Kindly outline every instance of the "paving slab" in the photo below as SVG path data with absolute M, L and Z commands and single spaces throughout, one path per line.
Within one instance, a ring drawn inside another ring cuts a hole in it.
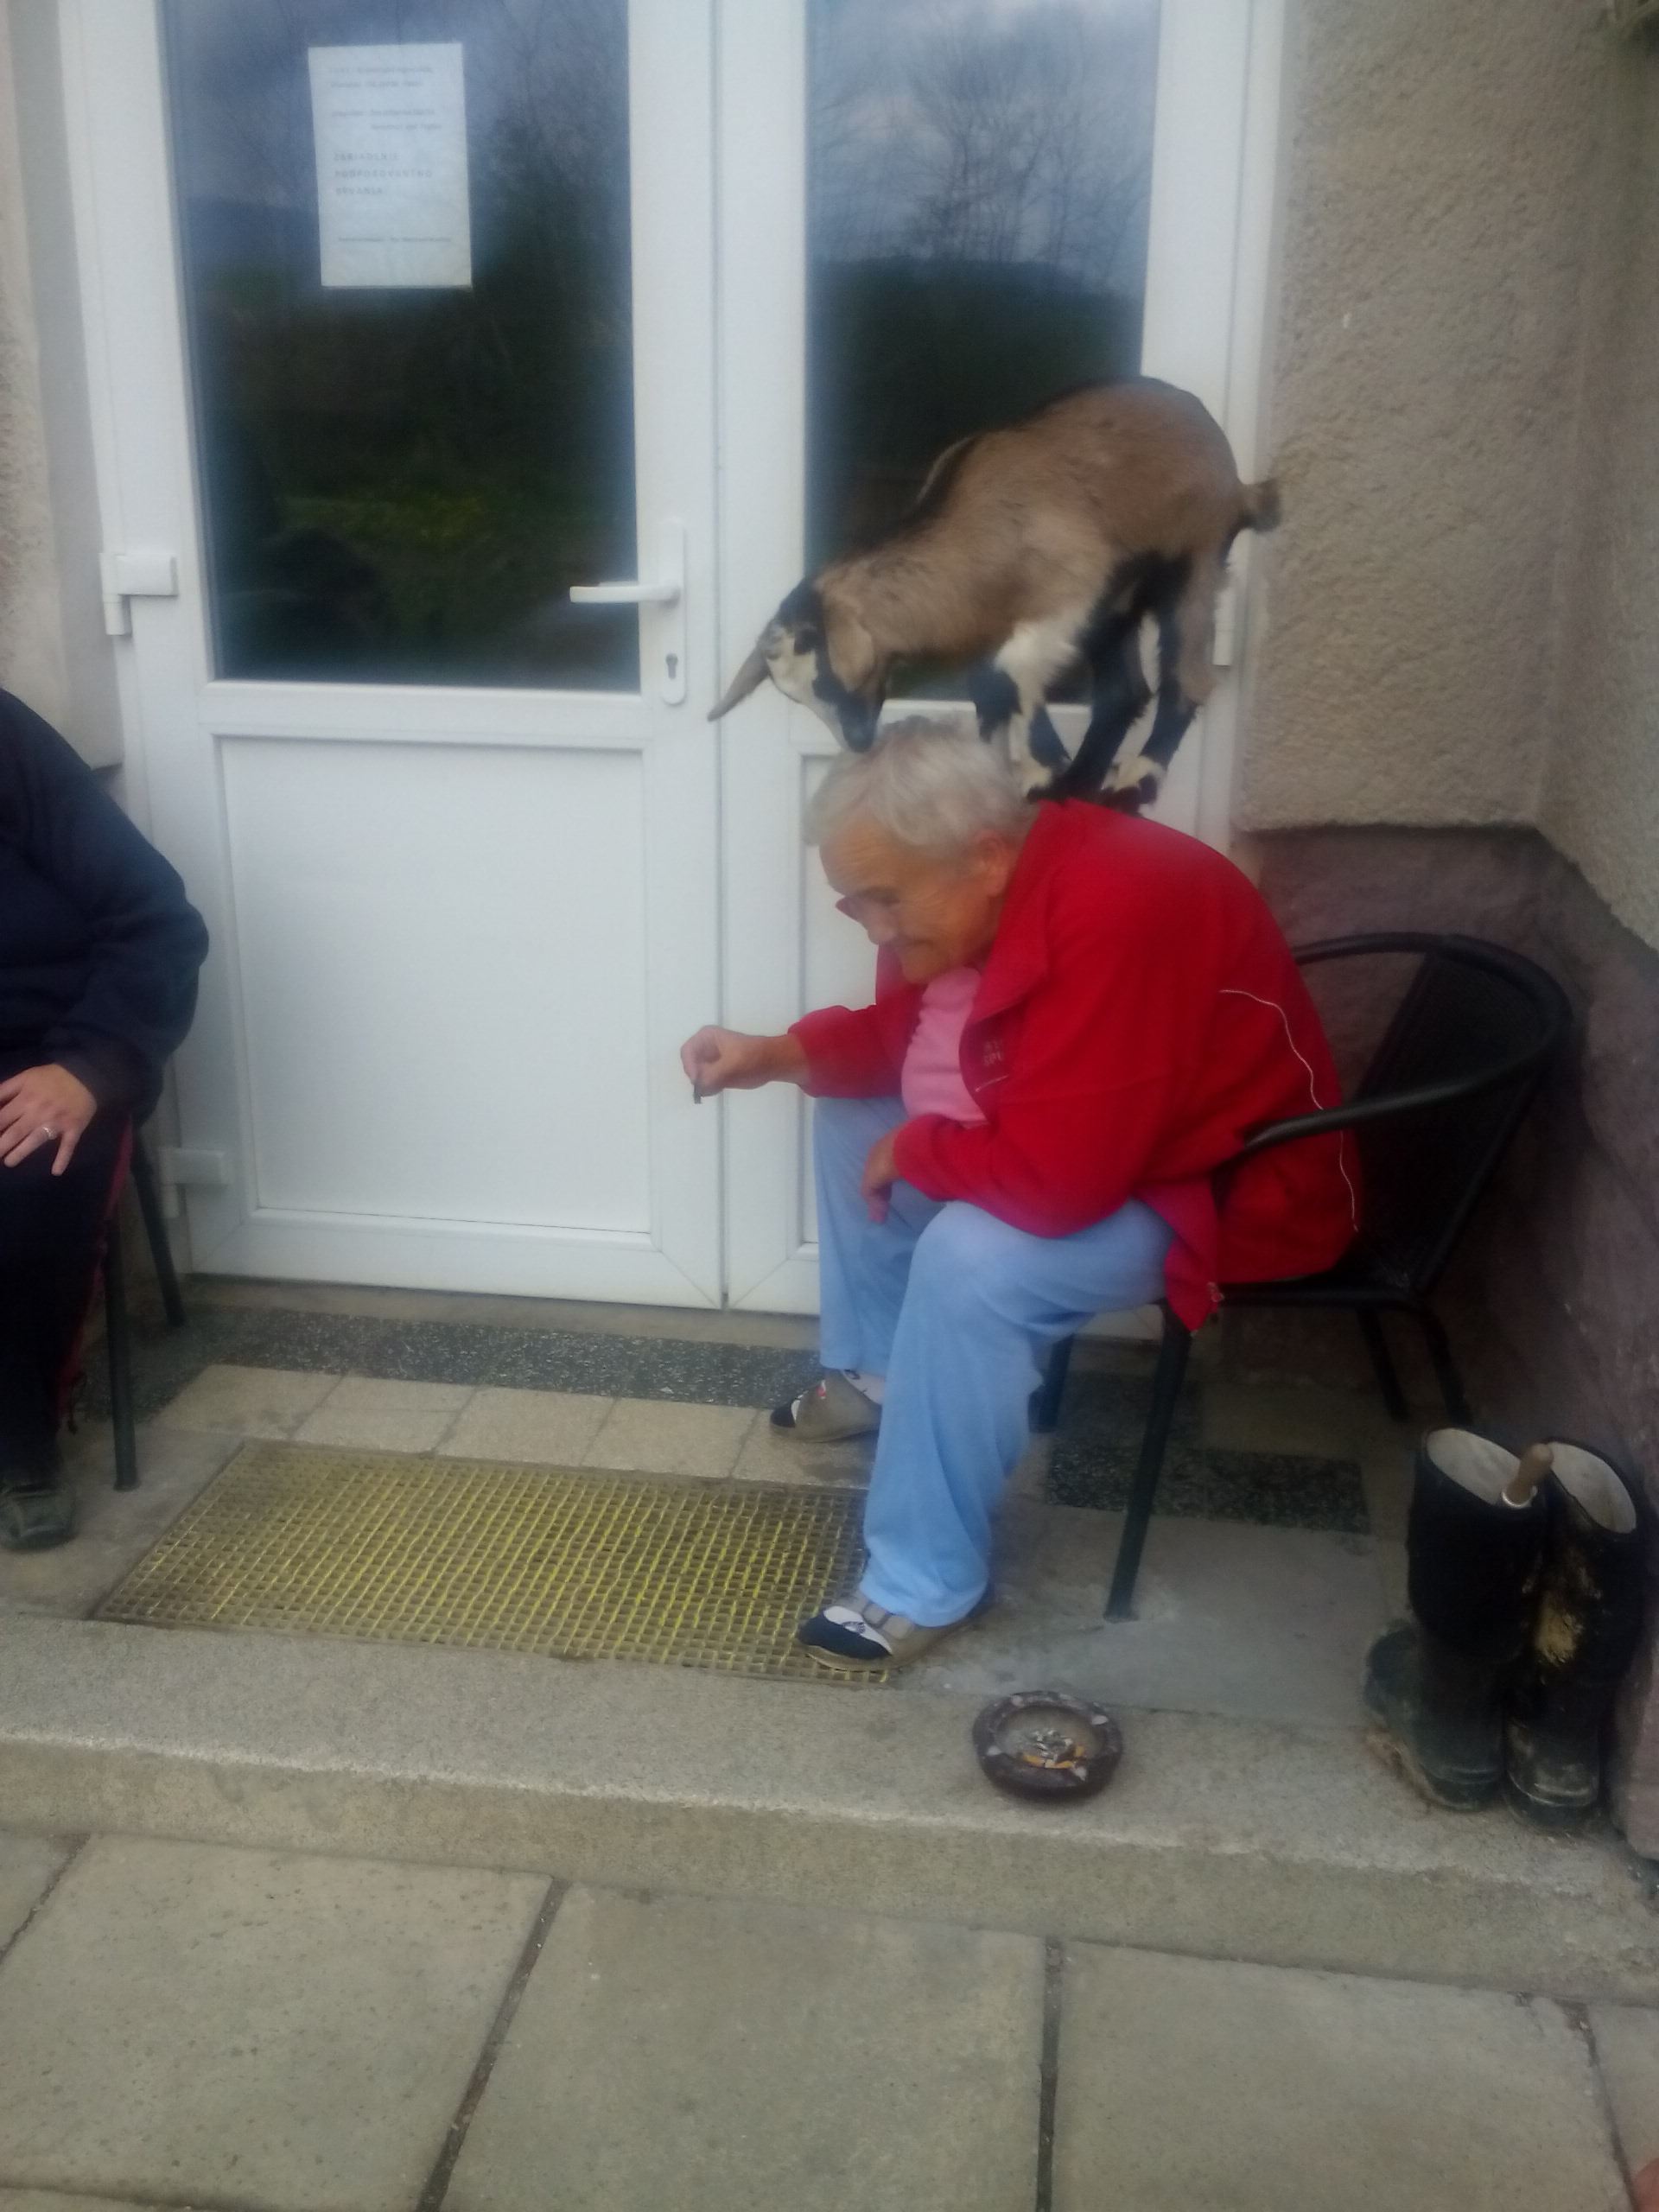
M 15 2190 L 0 2186 L 0 2212 L 142 2212 L 131 2201 L 29 2190 Z
M 432 1382 L 391 1380 L 349 1375 L 340 1379 L 294 1433 L 298 1442 L 356 1448 L 422 1453 L 431 1451 L 444 1439 L 474 1393 L 470 1385 Z
M 142 2212 L 130 2200 L 30 2190 L 18 2190 L 0 2187 L 0 2212 Z M 190 2212 L 190 2208 L 184 2207 L 181 2212 Z
M 839 1443 L 815 1443 L 797 1440 L 772 1426 L 768 1410 L 759 1414 L 747 1433 L 734 1471 L 741 1478 L 817 1486 L 861 1486 L 868 1484 L 874 1455 L 874 1439 L 858 1439 Z
M 546 1892 L 541 1878 L 102 1837 L 88 1845 L 0 1967 L 0 2181 L 20 2186 L 295 2212 L 408 2212 L 436 2160 Z
M 444 2200 L 451 2212 L 899 2212 L 899 2208 L 950 2207 L 952 2212 L 1030 2212 L 1035 2183 L 1044 1971 L 1043 1945 L 1032 1938 L 687 1897 L 635 1898 L 578 1888 L 566 1897 L 500 2052 Z
M 1659 2160 L 1659 2010 L 1597 2006 L 1590 2014 L 1598 2057 L 1626 2163 L 1634 2173 Z
M 615 1401 L 607 1396 L 516 1388 L 485 1387 L 477 1390 L 437 1448 L 440 1457 L 467 1457 L 502 1462 L 570 1467 L 577 1466 L 611 1411 Z
M 206 1367 L 156 1416 L 165 1428 L 227 1433 L 264 1440 L 288 1440 L 342 1379 L 338 1373 L 216 1363 Z
M 1362 1401 L 1363 1413 L 1357 1413 L 1352 1453 L 1358 1462 L 1372 1534 L 1377 1537 L 1404 1541 L 1414 1480 L 1415 1447 L 1424 1425 L 1395 1422 L 1379 1400 Z
M 62 1834 L 118 1831 L 441 1863 L 531 1868 L 576 1879 L 868 1910 L 1185 1952 L 1538 1990 L 1575 2000 L 1659 2005 L 1659 1916 L 1623 1847 L 1602 1831 L 1560 1844 L 1497 1808 L 1471 1816 L 1433 1813 L 1368 1751 L 1362 1733 L 1122 1708 L 1126 1758 L 1106 1792 L 1060 1815 L 1000 1796 L 978 1771 L 969 1738 L 979 1697 L 749 1681 L 688 1669 L 549 1660 L 524 1655 L 0 1616 L 0 1802 L 13 1828 Z
M 1354 1456 L 1363 1402 L 1353 1392 L 1305 1386 L 1249 1384 L 1218 1379 L 1206 1382 L 1200 1395 L 1202 1441 L 1209 1447 L 1229 1451 L 1291 1453 L 1342 1459 Z
M 620 1397 L 584 1455 L 582 1464 L 590 1468 L 656 1473 L 666 1476 L 721 1478 L 731 1474 L 758 1416 L 754 1408 Z
M 1015 1503 L 1000 1515 L 995 1560 L 998 1602 L 991 1612 L 902 1678 L 906 1692 L 943 1690 L 987 1697 L 1020 1688 L 1055 1688 L 1129 1707 L 1201 1712 L 1312 1726 L 1358 1726 L 1365 1719 L 1360 1693 L 1363 1654 L 1388 1614 L 1372 1539 L 1328 1532 L 1172 1517 L 1154 1519 L 1136 1592 L 1136 1618 L 1122 1624 L 1104 1621 L 1103 1605 L 1123 1522 L 1119 1514 Z
M 1379 1537 L 1373 1540 L 1375 1558 L 1382 1586 L 1386 1611 L 1391 1619 L 1403 1616 L 1409 1611 L 1408 1583 L 1408 1562 L 1406 1546 L 1403 1541 Z
M 0 1952 L 3 1949 L 26 1922 L 40 1899 L 68 1859 L 71 1847 L 48 1837 L 0 1834 Z
M 1053 2212 L 1096 2212 L 1104 2203 L 1140 2212 L 1628 2212 L 1628 2196 L 1605 2125 L 1587 2044 L 1562 2009 L 1547 2001 L 1473 1991 L 1077 1946 L 1068 1955 L 1065 1979 L 1054 2152 Z
M 104 1421 L 81 1431 L 65 1456 L 65 1475 L 75 1489 L 79 1517 L 79 1534 L 70 1544 L 37 1554 L 0 1554 L 0 1611 L 83 1617 L 137 1564 L 226 1464 L 244 1440 L 238 1434 L 175 1431 L 156 1423 L 141 1427 L 137 1434 L 140 1485 L 130 1492 L 113 1490 L 113 1452 L 109 1424 Z

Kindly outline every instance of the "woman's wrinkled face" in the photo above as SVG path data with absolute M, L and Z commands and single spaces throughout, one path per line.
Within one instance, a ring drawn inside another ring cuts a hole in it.
M 859 922 L 874 944 L 893 947 L 907 982 L 922 984 L 959 966 L 982 964 L 995 938 L 1005 895 L 1019 855 L 1019 845 L 993 832 L 982 833 L 964 854 L 947 859 L 902 843 L 873 822 L 855 815 L 822 849 L 823 866 L 842 912 Z

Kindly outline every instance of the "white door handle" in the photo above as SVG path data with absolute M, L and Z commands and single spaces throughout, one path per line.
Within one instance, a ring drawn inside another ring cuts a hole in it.
M 578 604 L 652 606 L 667 610 L 654 626 L 654 652 L 661 696 L 666 703 L 681 704 L 686 696 L 684 597 L 685 528 L 677 518 L 664 521 L 658 531 L 658 578 L 654 581 L 610 582 L 570 588 L 570 600 Z
M 571 588 L 569 596 L 573 601 L 583 604 L 672 604 L 681 597 L 681 585 L 671 582 L 613 582 Z
M 174 597 L 178 594 L 177 557 L 168 550 L 100 552 L 99 565 L 105 632 L 111 637 L 124 637 L 132 633 L 129 601 L 133 596 Z

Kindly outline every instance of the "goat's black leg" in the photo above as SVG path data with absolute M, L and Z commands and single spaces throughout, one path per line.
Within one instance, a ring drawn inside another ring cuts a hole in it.
M 1157 798 L 1172 758 L 1214 683 L 1211 653 L 1215 601 L 1223 574 L 1219 563 L 1206 558 L 1179 564 L 1156 609 L 1159 636 L 1158 705 L 1150 732 L 1135 758 L 1116 766 L 1107 802 L 1135 809 Z
M 1022 712 L 1020 690 L 1013 676 L 992 664 L 981 663 L 972 666 L 965 672 L 964 685 L 976 712 L 979 734 L 983 741 L 993 742 L 1008 731 Z M 1065 770 L 1069 756 L 1048 712 L 1040 699 L 1029 722 L 1027 742 L 1032 758 L 1053 775 Z
M 988 662 L 972 664 L 964 673 L 964 687 L 975 709 L 980 738 L 991 743 L 1020 713 L 1020 694 L 1013 677 Z
M 1058 775 L 1067 769 L 1070 757 L 1045 705 L 1039 705 L 1030 723 L 1027 738 L 1027 745 L 1032 756 L 1039 765 L 1050 770 L 1052 774 Z
M 1075 756 L 1054 780 L 1050 795 L 1058 798 L 1089 798 L 1096 795 L 1125 736 L 1152 696 L 1141 662 L 1139 620 L 1104 639 L 1091 662 L 1094 677 L 1090 721 Z

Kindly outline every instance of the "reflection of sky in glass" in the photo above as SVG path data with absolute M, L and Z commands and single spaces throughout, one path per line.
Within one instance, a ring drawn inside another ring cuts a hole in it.
M 457 41 L 463 45 L 476 255 L 487 254 L 498 213 L 489 187 L 503 158 L 521 164 L 527 155 L 573 179 L 607 174 L 626 128 L 626 85 L 621 77 L 614 0 L 289 0 L 283 6 L 228 0 L 170 0 L 167 18 L 177 76 L 193 88 L 189 128 L 179 144 L 180 185 L 186 197 L 296 214 L 315 211 L 307 47 Z
M 1138 295 L 1143 287 L 1158 0 L 812 0 L 812 147 L 810 226 L 815 257 L 840 261 L 891 257 L 1040 264 L 1092 289 Z
M 810 563 L 894 518 L 917 494 L 931 460 L 955 439 L 1022 416 L 1076 385 L 1139 369 L 1158 35 L 1158 0 L 809 0 L 809 381 L 806 553 Z

